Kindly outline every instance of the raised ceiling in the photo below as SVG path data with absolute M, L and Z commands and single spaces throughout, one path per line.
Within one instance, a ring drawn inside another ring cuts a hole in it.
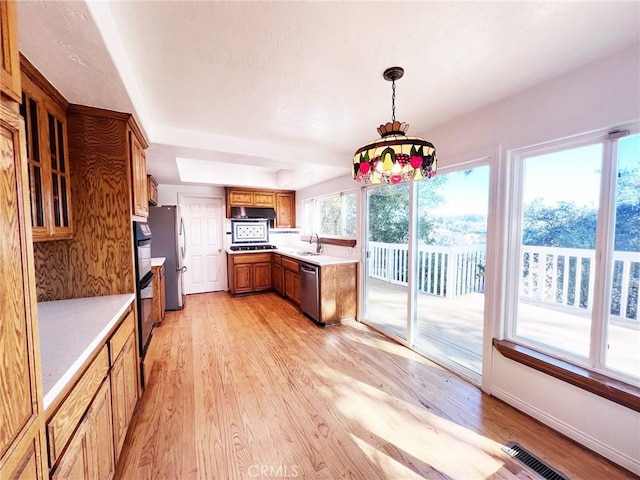
M 152 145 L 148 151 L 148 169 L 162 183 L 181 183 L 262 186 L 297 189 L 349 173 L 354 149 L 377 136 L 376 126 L 391 119 L 390 86 L 381 76 L 384 69 L 397 64 L 405 68 L 405 77 L 397 83 L 397 119 L 411 124 L 410 135 L 426 135 L 430 128 L 622 49 L 640 42 L 640 2 L 279 2 L 175 1 L 59 2 L 19 2 L 20 49 L 71 102 L 136 113 Z

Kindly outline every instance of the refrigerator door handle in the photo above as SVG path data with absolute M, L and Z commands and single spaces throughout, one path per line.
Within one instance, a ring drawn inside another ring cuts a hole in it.
M 186 256 L 186 229 L 185 229 L 183 217 L 180 218 L 179 236 L 182 236 L 182 244 L 180 245 L 181 255 L 182 259 L 184 260 Z

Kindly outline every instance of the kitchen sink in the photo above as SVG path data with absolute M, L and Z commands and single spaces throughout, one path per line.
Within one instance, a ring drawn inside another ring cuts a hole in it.
M 321 254 L 317 253 L 308 251 L 298 251 L 297 250 L 296 255 L 305 256 L 317 256 Z

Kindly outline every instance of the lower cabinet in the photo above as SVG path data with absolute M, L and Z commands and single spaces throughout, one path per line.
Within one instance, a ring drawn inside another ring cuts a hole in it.
M 228 277 L 229 289 L 231 294 L 248 293 L 262 291 L 271 289 L 272 278 L 271 267 L 271 253 L 258 253 L 256 254 L 228 254 Z
M 157 281 L 154 281 L 153 288 L 153 305 L 155 320 L 157 322 L 161 322 L 165 316 L 166 302 L 166 294 L 165 271 L 164 265 L 151 267 Z
M 51 480 L 110 480 L 113 475 L 139 395 L 138 358 L 135 328 L 135 314 L 131 308 L 123 316 L 118 326 L 107 342 L 102 344 L 99 351 L 61 401 L 56 401 L 51 407 L 51 413 L 47 415 L 46 430 L 49 455 L 50 475 Z
M 80 425 L 67 449 L 66 453 L 62 457 L 58 465 L 51 474 L 51 480 L 82 479 L 89 479 L 91 471 L 89 460 L 90 453 L 89 440 L 88 423 L 83 421 Z
M 283 278 L 282 259 L 281 255 L 273 253 L 272 256 L 272 285 L 275 291 L 282 295 L 284 294 L 283 282 Z
M 31 433 L 22 440 L 14 451 L 4 458 L 0 470 L 0 479 L 5 480 L 33 480 L 47 478 L 46 469 L 46 459 L 43 465 L 40 453 L 42 451 L 41 447 L 42 437 L 39 430 L 39 423 L 35 423 Z
M 115 451 L 115 460 L 117 461 L 123 446 L 129 424 L 136 406 L 137 398 L 136 368 L 137 368 L 135 345 L 135 335 L 132 331 L 122 350 L 113 364 L 110 377 L 112 392 L 113 420 L 113 440 Z
M 89 460 L 90 474 L 88 478 L 99 480 L 111 480 L 115 471 L 114 448 L 113 442 L 111 390 L 109 381 L 105 381 L 100 389 L 89 410 L 86 417 L 89 442 Z
M 299 304 L 301 299 L 300 290 L 301 290 L 300 285 L 299 262 L 289 258 L 282 258 L 282 266 L 284 274 L 284 296 L 294 301 L 294 303 Z
M 111 389 L 109 381 L 104 381 L 65 451 L 60 458 L 57 466 L 51 474 L 52 480 L 75 479 L 110 480 L 113 476 L 115 469 L 112 428 Z

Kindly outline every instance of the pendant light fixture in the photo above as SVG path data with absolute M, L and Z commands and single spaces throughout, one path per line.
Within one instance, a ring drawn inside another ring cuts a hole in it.
M 436 172 L 436 151 L 434 146 L 429 142 L 418 137 L 409 137 L 405 135 L 409 125 L 395 120 L 395 82 L 404 76 L 404 69 L 400 67 L 392 67 L 385 70 L 383 74 L 384 79 L 392 82 L 392 121 L 379 126 L 377 130 L 381 138 L 365 145 L 357 150 L 354 155 L 352 175 L 355 180 L 369 184 L 377 184 L 384 183 L 397 184 L 403 182 L 416 181 L 434 176 Z

